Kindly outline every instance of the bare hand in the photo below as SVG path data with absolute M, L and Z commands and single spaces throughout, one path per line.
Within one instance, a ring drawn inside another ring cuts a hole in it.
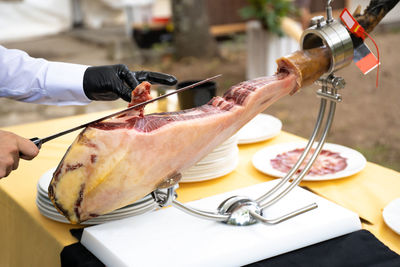
M 33 159 L 39 152 L 39 150 L 34 143 L 29 140 L 10 132 L 0 130 L 0 179 L 9 175 L 11 171 L 17 169 L 19 162 L 20 158 L 27 160 Z

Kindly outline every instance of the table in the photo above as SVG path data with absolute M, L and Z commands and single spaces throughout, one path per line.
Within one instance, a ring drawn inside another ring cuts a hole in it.
M 56 222 L 48 219 L 40 214 L 35 203 L 37 182 L 42 174 L 59 163 L 67 148 L 79 132 L 74 132 L 44 144 L 37 158 L 31 161 L 21 161 L 19 169 L 15 171 L 7 178 L 0 180 L 0 266 L 60 266 L 60 251 L 66 246 L 76 242 L 69 232 L 71 228 L 82 227 Z M 362 227 L 368 230 L 392 250 L 400 254 L 400 236 L 387 227 L 382 218 L 382 210 L 393 199 L 400 197 L 400 173 L 378 165 L 368 162 L 366 168 L 357 174 L 347 178 L 329 181 L 307 182 L 302 182 L 301 185 L 324 197 L 357 213 L 362 219 Z M 304 139 L 286 132 L 282 132 L 276 138 L 258 143 L 239 146 L 239 165 L 232 173 L 220 178 L 203 182 L 180 184 L 178 191 L 178 200 L 186 202 L 198 199 L 273 179 L 273 178 L 259 172 L 252 166 L 251 159 L 256 152 L 266 146 L 284 142 L 300 141 Z M 2 129 L 16 133 L 28 138 L 49 136 L 59 130 L 66 129 L 110 113 L 106 111 L 8 127 Z M 155 105 L 150 106 L 150 111 L 156 109 Z

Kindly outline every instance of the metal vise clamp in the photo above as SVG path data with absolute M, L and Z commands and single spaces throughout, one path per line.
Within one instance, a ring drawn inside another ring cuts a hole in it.
M 312 26 L 304 31 L 301 36 L 300 45 L 302 50 L 315 48 L 323 46 L 327 46 L 331 52 L 331 62 L 329 70 L 321 77 L 326 77 L 330 74 L 350 64 L 353 58 L 353 43 L 350 35 L 345 26 L 338 21 L 332 18 L 332 9 L 330 5 L 331 0 L 328 0 L 326 9 L 327 13 L 327 17 L 325 20 L 324 16 L 319 16 L 312 18 L 311 22 Z

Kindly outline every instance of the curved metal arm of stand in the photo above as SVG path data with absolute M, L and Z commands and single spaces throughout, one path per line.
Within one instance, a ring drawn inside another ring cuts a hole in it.
M 266 224 L 276 224 L 318 207 L 316 203 L 311 204 L 275 219 L 268 219 L 262 216 L 262 210 L 270 206 L 278 201 L 286 195 L 296 186 L 300 183 L 303 178 L 308 172 L 321 151 L 326 139 L 328 133 L 332 124 L 336 106 L 336 102 L 329 98 L 322 98 L 319 112 L 316 124 L 309 141 L 304 151 L 295 165 L 287 175 L 271 190 L 254 201 L 245 197 L 233 197 L 229 198 L 223 202 L 228 206 L 228 210 L 210 211 L 200 210 L 183 204 L 175 199 L 174 187 L 169 188 L 167 192 L 159 191 L 153 192 L 153 197 L 161 207 L 171 205 L 191 215 L 204 219 L 222 222 L 237 225 L 249 225 L 259 221 Z M 295 174 L 311 150 L 314 142 L 320 131 L 324 117 L 328 99 L 330 103 L 329 111 L 323 131 L 314 152 L 304 168 L 298 176 L 293 179 Z M 327 86 L 322 86 L 322 92 L 334 96 L 338 90 L 332 88 L 328 93 Z M 280 190 L 278 194 L 267 202 L 261 203 L 276 192 Z M 287 182 L 293 180 L 289 183 Z
M 334 78 L 333 75 L 322 80 L 322 87 L 320 91 L 321 100 L 320 107 L 315 127 L 305 148 L 302 154 L 296 163 L 286 176 L 275 186 L 266 193 L 254 201 L 247 197 L 233 196 L 223 201 L 216 211 L 211 211 L 201 210 L 187 206 L 176 200 L 175 187 L 170 187 L 167 191 L 157 190 L 152 193 L 154 199 L 160 207 L 171 205 L 191 215 L 204 219 L 222 222 L 235 225 L 250 225 L 259 221 L 266 224 L 276 224 L 308 211 L 317 208 L 317 204 L 313 203 L 282 216 L 274 219 L 268 219 L 262 216 L 263 209 L 272 205 L 288 194 L 291 190 L 297 186 L 308 172 L 318 156 L 324 144 L 333 121 L 336 107 L 336 98 L 341 96 L 337 94 L 337 89 L 334 85 L 328 89 L 327 78 Z M 330 102 L 329 110 L 324 127 L 316 147 L 305 167 L 295 179 L 294 177 L 296 173 L 310 152 L 317 137 L 320 133 L 325 115 L 325 111 L 327 107 L 327 101 Z M 267 202 L 263 203 L 267 199 L 272 197 L 275 193 L 275 196 Z
M 176 193 L 175 192 L 176 187 L 175 185 L 168 188 L 167 188 L 166 192 L 162 190 L 158 189 L 152 192 L 151 194 L 154 200 L 158 205 L 159 207 L 163 207 L 171 205 L 173 201 L 176 197 Z
M 322 121 L 324 117 L 326 106 L 326 100 L 321 98 L 321 102 L 319 111 L 316 124 L 307 144 L 303 152 L 297 162 L 293 167 L 277 185 L 265 194 L 255 200 L 259 203 L 268 198 L 277 191 L 291 179 L 292 179 L 294 175 L 297 171 L 308 154 L 320 130 Z
M 288 193 L 296 186 L 300 183 L 303 178 L 308 172 L 314 162 L 322 149 L 322 148 L 324 144 L 328 133 L 332 124 L 333 118 L 335 111 L 336 104 L 335 102 L 331 102 L 330 104 L 330 108 L 325 128 L 323 132 L 320 140 L 313 154 L 301 173 L 290 183 L 290 185 L 274 198 L 267 202 L 268 203 L 260 204 L 261 208 L 266 208 L 270 206 L 275 203 L 283 197 Z
M 251 216 L 253 216 L 256 220 L 269 225 L 273 224 L 277 224 L 284 221 L 289 219 L 306 212 L 314 209 L 318 207 L 319 206 L 315 203 L 312 203 L 302 208 L 298 209 L 280 217 L 273 219 L 268 219 L 257 213 L 252 211 L 250 211 Z
M 173 206 L 191 215 L 193 215 L 200 218 L 205 219 L 211 220 L 224 222 L 228 220 L 229 219 L 229 215 L 223 215 L 208 211 L 199 210 L 188 206 L 176 200 L 173 200 L 172 203 Z
M 223 210 L 223 214 L 210 211 L 200 210 L 188 206 L 175 200 L 172 201 L 172 205 L 177 208 L 191 215 L 204 219 L 223 222 L 228 224 L 240 226 L 253 224 L 257 222 L 262 222 L 266 224 L 276 224 L 311 210 L 318 207 L 316 203 L 313 203 L 277 218 L 273 219 L 268 219 L 262 216 L 262 214 L 257 203 L 249 199 L 244 199 L 241 197 L 231 197 L 232 201 L 226 208 L 230 211 Z M 225 200 L 223 203 L 227 203 Z
M 335 21 L 332 16 L 331 0 L 327 0 L 326 13 L 327 11 L 327 19 L 323 22 L 320 17 L 314 19 L 316 24 L 303 32 L 301 40 L 301 49 L 307 49 L 319 47 L 323 44 L 328 46 L 331 51 L 331 57 L 329 69 L 318 81 L 322 88 L 316 93 L 321 99 L 320 107 L 315 127 L 305 148 L 299 159 L 293 167 L 278 184 L 254 201 L 250 198 L 237 196 L 231 197 L 222 202 L 217 212 L 212 212 L 204 211 L 188 207 L 175 200 L 169 200 L 165 195 L 160 197 L 153 196 L 158 203 L 162 205 L 166 203 L 174 206 L 192 215 L 206 219 L 221 221 L 237 225 L 248 225 L 260 221 L 269 224 L 275 224 L 293 217 L 316 207 L 315 203 L 302 208 L 278 218 L 274 219 L 267 219 L 262 216 L 263 209 L 270 206 L 278 201 L 290 192 L 293 188 L 297 186 L 309 171 L 321 151 L 331 127 L 336 107 L 336 102 L 341 102 L 341 96 L 337 93 L 337 89 L 343 88 L 345 84 L 344 79 L 340 77 L 335 77 L 334 72 L 350 64 L 353 54 L 353 45 L 351 37 L 344 26 L 339 22 Z M 324 119 L 328 101 L 330 102 L 329 113 L 326 120 L 324 128 L 317 145 L 309 160 L 303 170 L 295 177 L 297 172 L 306 159 L 313 147 L 315 141 L 320 132 Z

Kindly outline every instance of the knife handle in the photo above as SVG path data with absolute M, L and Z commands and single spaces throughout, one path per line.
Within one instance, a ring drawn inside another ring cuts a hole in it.
M 40 149 L 43 142 L 43 140 L 37 137 L 32 138 L 28 139 L 31 141 Z M 21 153 L 19 153 L 19 157 L 21 157 L 24 155 Z
M 147 81 L 151 83 L 152 84 L 157 83 L 155 84 L 159 84 L 171 86 L 176 84 L 177 83 L 177 79 L 172 75 L 158 72 L 144 71 L 135 71 L 137 72 L 132 72 L 135 78 L 140 82 Z
M 41 141 L 43 140 L 37 137 L 33 137 L 35 138 L 31 138 L 30 141 L 31 141 L 40 149 L 42 145 L 43 142 Z

